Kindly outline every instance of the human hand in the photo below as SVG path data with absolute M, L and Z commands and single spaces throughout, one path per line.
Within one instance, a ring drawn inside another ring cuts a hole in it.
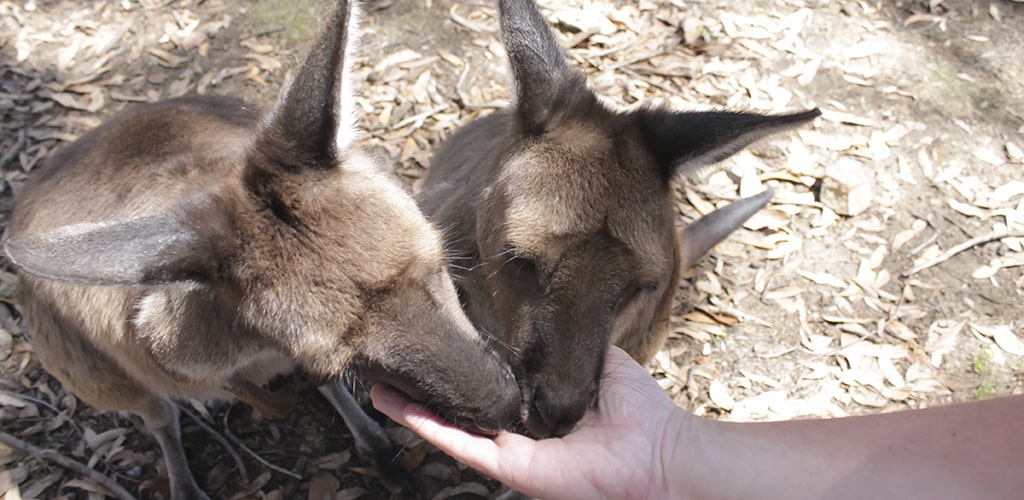
M 688 414 L 678 408 L 643 368 L 619 348 L 613 346 L 607 355 L 597 410 L 590 410 L 575 431 L 563 437 L 538 440 L 508 432 L 489 437 L 467 433 L 444 422 L 421 406 L 389 387 L 377 383 L 370 391 L 374 406 L 397 422 L 411 429 L 444 452 L 483 473 L 524 494 L 536 497 L 565 499 L 626 498 L 668 498 L 668 481 L 664 474 L 678 438 L 689 426 Z

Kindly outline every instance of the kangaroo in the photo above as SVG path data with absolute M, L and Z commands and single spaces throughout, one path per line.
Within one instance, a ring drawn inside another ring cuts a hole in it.
M 681 273 L 769 201 L 771 191 L 729 205 L 676 232 L 673 179 L 724 159 L 761 137 L 806 123 L 819 115 L 818 109 L 775 116 L 725 111 L 681 112 L 651 107 L 625 112 L 609 109 L 587 86 L 583 74 L 571 68 L 533 0 L 498 0 L 501 33 L 510 62 L 515 89 L 513 105 L 462 127 L 436 152 L 417 201 L 428 218 L 445 231 L 448 252 L 460 260 L 451 267 L 463 305 L 476 327 L 503 348 L 522 391 L 521 422 L 529 434 L 540 438 L 569 432 L 596 398 L 604 357 L 610 342 L 620 346 L 642 363 L 652 357 L 667 337 L 674 294 Z
M 352 145 L 355 135 L 347 64 L 354 42 L 356 7 L 339 0 L 309 54 L 270 112 L 263 116 L 242 101 L 219 97 L 189 97 L 130 108 L 55 154 L 33 174 L 16 201 L 4 250 L 23 280 L 20 303 L 36 354 L 46 369 L 83 400 L 100 409 L 129 411 L 140 416 L 163 450 L 174 499 L 207 498 L 190 473 L 182 447 L 175 398 L 239 398 L 272 418 L 286 415 L 295 397 L 261 388 L 269 378 L 298 367 L 313 378 L 354 429 L 361 452 L 369 445 L 389 446 L 386 435 L 362 411 L 340 383 L 343 374 L 358 373 L 395 386 L 459 426 L 491 434 L 514 424 L 521 396 L 508 366 L 492 353 L 462 311 L 444 259 L 442 237 L 419 212 L 412 198 L 379 162 Z

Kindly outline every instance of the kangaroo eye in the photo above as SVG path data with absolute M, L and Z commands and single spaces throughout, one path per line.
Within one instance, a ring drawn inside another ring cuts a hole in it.
M 641 285 L 638 289 L 638 293 L 655 293 L 658 289 L 660 284 L 657 282 L 649 282 Z
M 506 275 L 510 276 L 521 286 L 532 288 L 539 287 L 544 288 L 546 280 L 542 271 L 536 258 L 522 253 L 517 249 L 510 245 L 506 245 L 506 251 L 507 259 L 502 267 Z
M 660 284 L 656 282 L 650 282 L 648 283 L 644 283 L 629 290 L 626 294 L 622 295 L 622 298 L 619 303 L 619 308 L 625 307 L 642 296 L 656 292 Z
M 535 261 L 533 259 L 522 257 L 513 257 L 508 265 L 520 273 L 536 274 L 537 268 Z
M 523 253 L 511 244 L 505 244 L 504 251 L 507 259 L 505 265 L 514 271 L 536 273 L 537 267 L 535 259 Z

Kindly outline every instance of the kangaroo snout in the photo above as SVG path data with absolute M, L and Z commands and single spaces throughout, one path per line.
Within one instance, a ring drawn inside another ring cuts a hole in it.
M 523 424 L 529 434 L 534 437 L 541 438 L 566 435 L 572 430 L 596 398 L 596 389 L 581 391 L 571 385 L 559 384 L 550 384 L 541 386 L 536 386 L 524 392 L 523 407 Z
M 508 367 L 502 367 L 498 375 L 498 380 L 495 386 L 495 391 L 489 401 L 484 401 L 481 410 L 474 415 L 467 415 L 455 417 L 452 422 L 458 426 L 475 433 L 487 435 L 494 435 L 503 430 L 509 429 L 514 423 L 519 412 L 521 397 L 520 389 Z

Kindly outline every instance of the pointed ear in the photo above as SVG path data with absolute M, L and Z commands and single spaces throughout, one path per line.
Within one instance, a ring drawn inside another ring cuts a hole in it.
M 230 220 L 218 204 L 207 198 L 202 201 L 189 201 L 165 213 L 120 221 L 75 224 L 58 228 L 42 234 L 21 236 L 9 239 L 3 247 L 8 259 L 24 272 L 51 280 L 94 285 L 146 285 L 189 280 L 209 282 L 219 276 L 222 264 L 226 261 L 234 238 Z
M 697 169 L 720 161 L 734 154 L 750 144 L 768 135 L 795 127 L 814 119 L 822 113 L 816 108 L 808 111 L 782 115 L 766 115 L 723 111 L 703 112 L 675 112 L 657 109 L 638 110 L 642 130 L 649 147 L 665 167 L 670 177 L 682 172 L 692 172 Z
M 510 62 L 516 89 L 516 110 L 526 131 L 530 133 L 539 133 L 558 111 L 570 107 L 576 101 L 593 97 L 586 85 L 583 75 L 569 66 L 557 41 L 548 24 L 533 0 L 498 0 L 502 37 Z
M 767 204 L 774 194 L 774 190 L 770 188 L 757 195 L 735 201 L 700 218 L 681 230 L 680 237 L 680 252 L 682 269 L 689 269 L 704 255 L 716 245 L 741 226 L 748 219 Z
M 340 0 L 329 15 L 326 24 L 313 42 L 308 55 L 280 96 L 266 123 L 258 144 L 258 148 L 274 160 L 290 166 L 312 168 L 332 168 L 344 155 L 355 137 L 354 111 L 349 78 L 350 50 L 355 44 L 357 9 L 354 1 Z

